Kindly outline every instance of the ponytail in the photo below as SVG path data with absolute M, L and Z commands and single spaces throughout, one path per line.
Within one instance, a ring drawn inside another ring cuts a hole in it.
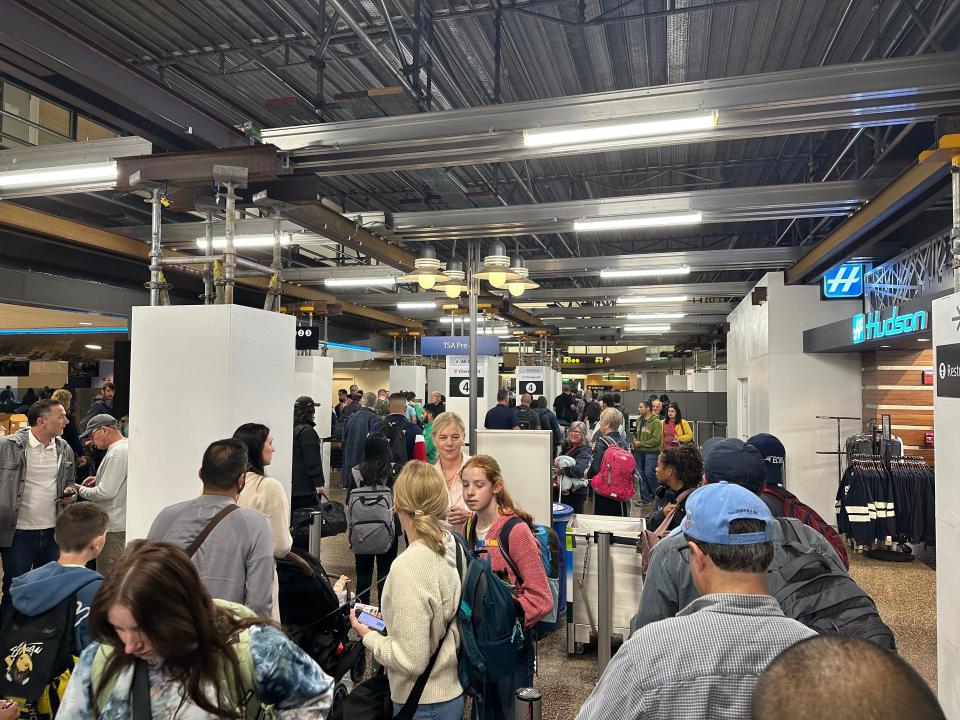
M 525 511 L 515 506 L 513 499 L 508 491 L 499 465 L 495 459 L 488 455 L 477 455 L 470 458 L 465 464 L 460 474 L 469 467 L 475 467 L 481 470 L 489 482 L 493 485 L 500 483 L 500 490 L 494 494 L 501 515 L 512 515 L 518 517 L 532 529 L 534 517 Z
M 418 539 L 422 539 L 427 546 L 439 555 L 445 555 L 444 532 L 439 523 L 446 517 L 449 503 L 449 498 L 445 482 L 434 466 L 420 461 L 411 461 L 406 464 L 395 482 L 393 493 L 395 508 L 412 516 L 413 529 Z

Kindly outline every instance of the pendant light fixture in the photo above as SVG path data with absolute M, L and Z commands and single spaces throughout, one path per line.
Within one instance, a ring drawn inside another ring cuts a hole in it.
M 539 287 L 538 284 L 529 279 L 529 271 L 525 266 L 525 260 L 518 254 L 512 258 L 510 266 L 510 271 L 518 276 L 516 280 L 510 280 L 506 283 L 506 287 L 512 297 L 519 297 L 528 289 L 534 289 Z
M 443 290 L 448 298 L 455 299 L 459 297 L 461 293 L 468 290 L 465 279 L 466 275 L 463 264 L 460 260 L 454 260 L 447 261 L 447 264 L 444 273 L 446 280 L 443 286 Z
M 435 285 L 448 282 L 447 278 L 441 271 L 441 264 L 433 247 L 429 245 L 424 245 L 415 261 L 415 272 L 403 276 L 402 280 L 406 282 L 417 282 L 422 289 L 432 289 Z
M 507 255 L 505 246 L 499 241 L 495 241 L 490 244 L 488 255 L 484 257 L 484 270 L 474 274 L 475 277 L 488 281 L 493 288 L 503 289 L 508 281 L 519 280 L 519 276 L 510 269 L 510 259 Z

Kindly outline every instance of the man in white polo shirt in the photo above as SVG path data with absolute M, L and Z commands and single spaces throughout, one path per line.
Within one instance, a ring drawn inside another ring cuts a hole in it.
M 3 593 L 0 613 L 5 614 L 10 604 L 9 593 L 10 583 L 14 578 L 57 559 L 60 553 L 54 538 L 58 500 L 75 477 L 73 452 L 61 436 L 68 421 L 63 405 L 51 399 L 35 402 L 27 412 L 29 426 L 12 435 L 0 438 L 0 553 L 4 571 L 2 587 Z

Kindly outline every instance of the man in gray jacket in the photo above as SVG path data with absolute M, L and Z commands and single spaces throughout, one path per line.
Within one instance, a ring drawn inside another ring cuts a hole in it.
M 363 461 L 365 440 L 372 430 L 381 420 L 375 409 L 378 397 L 372 392 L 366 392 L 362 397 L 359 408 L 349 417 L 344 428 L 342 445 L 344 457 L 341 475 L 341 483 L 343 487 L 349 488 L 352 481 L 352 468 Z
M 273 582 L 275 567 L 271 529 L 265 514 L 236 506 L 237 498 L 243 487 L 248 461 L 247 448 L 239 440 L 227 439 L 212 443 L 204 453 L 200 475 L 203 485 L 203 494 L 199 497 L 162 509 L 148 532 L 148 539 L 169 542 L 188 550 L 209 526 L 209 533 L 193 554 L 191 558 L 212 597 L 244 604 L 261 616 L 271 618 Z
M 678 612 L 700 596 L 692 578 L 686 553 L 687 543 L 682 532 L 676 531 L 656 545 L 652 551 L 648 572 L 644 582 L 638 612 L 631 621 L 631 633 L 652 622 L 676 616 Z M 758 495 L 763 491 L 766 475 L 766 466 L 762 455 L 757 449 L 737 439 L 730 438 L 711 442 L 703 447 L 704 465 L 704 477 L 708 483 L 725 482 L 741 486 Z M 845 571 L 844 565 L 829 542 L 817 531 L 792 518 L 786 519 L 796 530 L 803 543 L 833 562 L 840 570 Z M 783 530 L 779 523 L 773 523 L 774 556 L 771 568 L 782 568 L 790 559 L 782 547 L 785 541 Z
M 48 399 L 35 402 L 27 412 L 29 427 L 0 439 L 0 555 L 4 569 L 2 585 L 3 598 L 0 604 L 0 617 L 5 615 L 10 605 L 9 584 L 14 578 L 58 559 L 59 551 L 54 536 L 59 501 L 67 486 L 75 480 L 74 453 L 61 436 L 68 421 L 64 407 L 58 402 Z

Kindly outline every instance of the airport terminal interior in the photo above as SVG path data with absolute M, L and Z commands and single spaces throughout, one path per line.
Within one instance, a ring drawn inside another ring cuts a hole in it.
M 246 699 L 280 717 L 490 719 L 825 717 L 789 709 L 763 715 L 763 692 L 813 634 L 822 667 L 844 667 L 844 681 L 800 679 L 812 707 L 885 685 L 885 716 L 960 719 L 960 446 L 953 435 L 960 420 L 960 0 L 0 0 L 0 546 L 4 575 L 0 630 L 0 718 L 152 717 L 194 719 L 230 715 L 185 681 L 218 682 L 197 655 L 177 656 L 119 576 L 154 563 L 200 583 L 174 611 L 201 597 L 183 628 L 254 613 L 282 630 L 238 626 L 216 652 L 237 651 Z M 30 622 L 68 598 L 70 682 L 42 686 L 56 701 L 41 711 L 30 678 L 53 668 L 31 644 Z M 515 624 L 507 661 L 473 638 L 493 632 L 497 591 Z M 43 593 L 29 580 L 83 569 L 98 584 Z M 262 669 L 265 637 L 301 669 Z M 724 654 L 763 617 L 768 622 L 747 654 Z M 729 560 L 772 546 L 759 571 Z M 441 487 L 439 515 L 411 487 Z M 116 653 L 121 662 L 98 666 L 90 642 Z M 188 707 L 163 707 L 168 679 Z M 374 692 L 389 708 L 358 708 Z M 19 593 L 40 592 L 36 614 Z M 711 687 L 727 671 L 736 689 Z M 256 571 L 251 558 L 273 539 Z

